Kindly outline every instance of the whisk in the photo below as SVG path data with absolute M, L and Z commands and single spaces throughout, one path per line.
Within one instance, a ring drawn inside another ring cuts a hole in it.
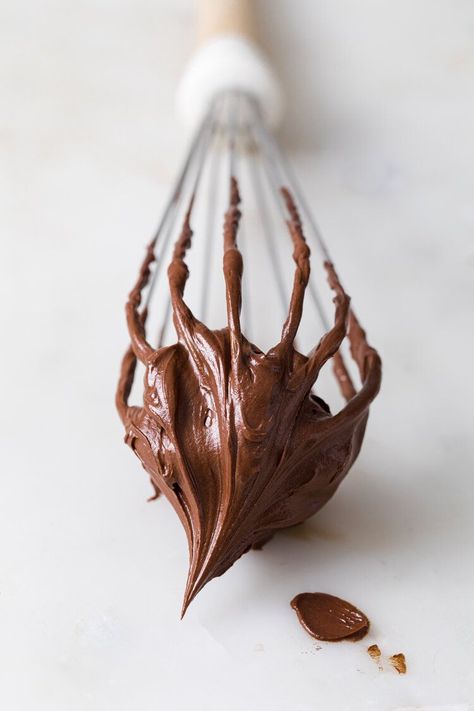
M 370 403 L 377 394 L 381 379 L 380 358 L 368 344 L 334 269 L 328 249 L 297 180 L 269 127 L 281 113 L 281 95 L 272 71 L 252 41 L 251 2 L 242 0 L 207 0 L 200 4 L 206 41 L 186 72 L 179 94 L 182 111 L 201 117 L 127 304 L 127 319 L 132 343 L 124 359 L 117 394 L 117 406 L 126 429 L 126 439 L 151 477 L 156 497 L 162 490 L 178 512 L 187 534 L 191 561 L 182 612 L 205 583 L 223 572 L 250 547 L 258 548 L 280 528 L 298 523 L 317 511 L 332 495 L 360 451 Z M 334 367 L 324 383 L 332 400 L 338 388 L 345 406 L 334 416 L 320 396 L 322 368 L 329 359 Z M 142 405 L 128 405 L 132 387 L 141 381 L 136 376 L 137 359 L 145 368 Z M 335 295 L 335 319 L 331 321 L 331 289 Z M 363 381 L 359 390 L 354 385 L 355 375 Z M 163 270 L 168 265 L 169 291 Z M 318 377 L 318 395 L 311 391 Z M 308 245 L 312 252 L 311 279 Z M 288 257 L 292 245 L 294 266 Z M 315 331 L 321 338 L 315 347 Z

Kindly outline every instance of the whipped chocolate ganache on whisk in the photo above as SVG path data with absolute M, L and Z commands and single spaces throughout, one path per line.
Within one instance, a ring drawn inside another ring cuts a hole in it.
M 155 258 L 152 241 L 125 309 L 131 344 L 123 360 L 117 395 L 117 407 L 125 429 L 125 439 L 148 473 L 157 496 L 162 492 L 173 506 L 185 530 L 189 547 L 189 568 L 182 613 L 207 582 L 225 572 L 247 550 L 260 547 L 280 529 L 299 524 L 319 510 L 331 498 L 359 454 L 371 404 L 380 389 L 381 363 L 378 353 L 367 342 L 366 335 L 350 307 L 350 302 L 330 261 L 324 263 L 335 306 L 334 324 L 307 356 L 294 347 L 310 272 L 310 255 L 294 200 L 288 189 L 281 190 L 287 210 L 287 226 L 293 244 L 294 278 L 289 308 L 279 342 L 264 353 L 243 334 L 240 319 L 243 261 L 237 242 L 240 215 L 238 183 L 232 177 L 228 210 L 225 215 L 223 268 L 227 311 L 227 326 L 213 331 L 192 314 L 184 299 L 188 270 L 185 260 L 192 237 L 189 209 L 167 270 L 176 340 L 176 344 L 155 348 L 147 341 L 145 327 L 148 310 L 141 309 L 142 293 L 149 281 L 151 265 Z M 346 405 L 333 416 L 328 405 L 312 391 L 320 372 L 330 359 Z M 145 367 L 143 405 L 130 407 L 128 403 L 138 359 Z M 346 335 L 360 375 L 361 387 L 356 391 L 339 350 Z

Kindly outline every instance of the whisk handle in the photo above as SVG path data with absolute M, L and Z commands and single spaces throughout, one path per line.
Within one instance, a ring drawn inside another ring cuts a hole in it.
M 198 0 L 197 10 L 198 41 L 201 46 L 215 36 L 227 34 L 237 34 L 254 41 L 257 39 L 254 6 L 255 0 Z
M 255 41 L 254 0 L 198 0 L 198 24 L 199 46 L 186 67 L 177 91 L 177 106 L 179 115 L 185 124 L 194 128 L 205 113 L 216 94 L 227 91 L 238 90 L 254 97 L 259 106 L 264 120 L 271 126 L 277 125 L 281 118 L 283 106 L 282 94 L 278 80 L 269 62 Z

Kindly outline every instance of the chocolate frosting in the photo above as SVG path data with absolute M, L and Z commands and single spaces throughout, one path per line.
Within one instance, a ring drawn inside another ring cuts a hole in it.
M 245 338 L 240 325 L 242 258 L 236 243 L 240 215 L 238 185 L 232 178 L 228 211 L 225 216 L 223 269 L 226 289 L 227 327 L 213 331 L 195 317 L 182 298 L 189 272 L 184 260 L 192 238 L 190 223 L 192 200 L 167 271 L 177 343 L 154 349 L 145 338 L 146 310 L 140 311 L 141 295 L 148 282 L 154 255 L 154 241 L 150 244 L 136 284 L 128 298 L 126 313 L 131 345 L 123 360 L 116 401 L 126 431 L 125 442 L 131 447 L 150 476 L 156 495 L 164 493 L 178 514 L 188 538 L 190 562 L 182 612 L 209 580 L 224 573 L 250 547 L 258 548 L 279 529 L 298 524 L 319 510 L 332 496 L 359 453 L 371 403 L 380 388 L 381 362 L 377 352 L 369 345 L 331 263 L 325 262 L 328 282 L 335 295 L 335 323 L 308 355 L 301 354 L 293 347 L 302 314 L 304 295 L 310 272 L 310 255 L 296 208 L 289 191 L 282 189 L 288 212 L 288 229 L 292 240 L 295 274 L 288 315 L 282 330 L 281 341 L 265 353 Z M 335 375 L 348 404 L 334 416 L 326 403 L 311 392 L 322 366 L 332 357 Z M 357 393 L 338 350 L 346 334 L 363 383 Z M 127 405 L 138 358 L 145 366 L 143 406 Z
M 335 596 L 324 593 L 301 593 L 291 601 L 291 605 L 296 612 L 300 622 L 310 635 L 320 640 L 331 641 L 339 641 L 343 639 L 358 640 L 364 637 L 369 629 L 369 621 L 365 614 L 359 610 L 350 603 Z

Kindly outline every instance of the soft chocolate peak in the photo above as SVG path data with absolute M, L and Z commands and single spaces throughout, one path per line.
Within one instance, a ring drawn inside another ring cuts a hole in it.
M 370 623 L 366 615 L 350 603 L 335 596 L 324 593 L 301 593 L 291 601 L 291 605 L 296 612 L 299 620 L 308 633 L 319 640 L 330 641 L 339 641 L 347 638 L 353 641 L 363 638 L 368 632 Z
M 288 227 L 294 249 L 295 275 L 288 316 L 284 324 L 280 341 L 265 354 L 243 336 L 240 323 L 242 260 L 236 241 L 240 216 L 237 182 L 232 178 L 229 205 L 225 218 L 223 267 L 226 289 L 227 327 L 212 331 L 192 314 L 182 298 L 189 272 L 184 260 L 193 235 L 190 226 L 191 203 L 168 270 L 168 276 L 177 344 L 154 349 L 145 338 L 146 312 L 140 312 L 141 293 L 148 282 L 155 244 L 150 246 L 125 310 L 132 344 L 124 357 L 117 395 L 117 406 L 126 430 L 125 440 L 137 455 L 150 476 L 157 496 L 162 491 L 176 510 L 188 537 L 190 565 L 182 612 L 207 582 L 225 572 L 249 547 L 260 547 L 276 530 L 298 524 L 319 510 L 334 493 L 360 451 L 370 404 L 379 390 L 381 375 L 380 357 L 367 342 L 331 263 L 325 263 L 329 283 L 335 294 L 335 322 L 307 357 L 293 348 L 302 313 L 304 295 L 310 272 L 309 251 L 294 202 L 287 190 L 282 191 L 288 210 Z M 328 405 L 310 392 L 323 366 L 330 358 L 347 404 L 338 414 L 331 415 Z M 338 350 L 347 332 L 363 385 L 357 394 Z M 137 358 L 146 366 L 143 407 L 127 406 Z

